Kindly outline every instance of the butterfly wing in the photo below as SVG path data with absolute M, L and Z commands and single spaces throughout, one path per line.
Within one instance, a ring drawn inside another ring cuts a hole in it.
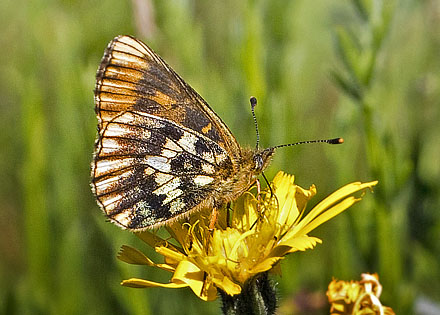
M 98 119 L 98 138 L 96 144 L 94 161 L 92 165 L 92 187 L 99 204 L 109 218 L 120 226 L 134 230 L 139 230 L 159 225 L 204 206 L 212 206 L 214 202 L 212 193 L 225 177 L 231 175 L 239 162 L 241 151 L 232 133 L 201 97 L 188 85 L 156 54 L 147 45 L 129 36 L 119 36 L 112 41 L 107 48 L 98 71 L 95 95 L 95 108 Z

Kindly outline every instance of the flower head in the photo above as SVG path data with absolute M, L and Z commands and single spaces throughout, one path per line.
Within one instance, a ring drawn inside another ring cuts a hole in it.
M 331 315 L 358 315 L 366 314 L 395 315 L 394 311 L 389 307 L 383 306 L 379 300 L 381 294 L 382 288 L 377 274 L 371 274 L 363 273 L 361 281 L 338 281 L 334 279 L 328 286 L 327 296 L 331 306 L 330 311 Z
M 176 288 L 189 286 L 197 296 L 204 300 L 215 300 L 218 288 L 232 296 L 241 293 L 244 285 L 258 275 L 279 266 L 277 263 L 289 253 L 313 248 L 317 243 L 321 243 L 320 239 L 307 235 L 311 230 L 343 211 L 361 199 L 352 195 L 373 186 L 378 182 L 348 184 L 327 197 L 305 215 L 306 203 L 317 193 L 314 185 L 307 190 L 295 185 L 293 176 L 280 172 L 275 176 L 271 189 L 266 189 L 256 196 L 249 192 L 245 193 L 235 204 L 230 219 L 225 210 L 217 223 L 217 228 L 211 232 L 209 228 L 209 213 L 191 217 L 188 223 L 177 222 L 167 227 L 171 239 L 165 240 L 148 231 L 136 234 L 165 258 L 165 262 L 157 265 L 139 251 L 128 246 L 123 246 L 118 258 L 128 263 L 141 264 L 157 267 L 173 273 L 170 283 L 165 284 L 134 278 L 122 281 L 122 285 L 134 287 L 161 287 Z

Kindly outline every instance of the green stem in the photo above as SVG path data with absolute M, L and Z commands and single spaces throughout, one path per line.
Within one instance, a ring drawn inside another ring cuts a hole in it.
M 241 293 L 238 295 L 231 296 L 219 289 L 220 296 L 222 300 L 222 310 L 225 315 L 270 315 L 275 314 L 277 304 L 275 286 L 268 278 L 267 272 L 258 275 L 246 283 L 243 288 Z

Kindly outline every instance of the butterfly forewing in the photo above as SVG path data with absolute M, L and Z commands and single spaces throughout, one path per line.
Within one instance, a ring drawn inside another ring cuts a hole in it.
M 177 122 L 206 136 L 220 145 L 226 150 L 231 153 L 233 158 L 239 158 L 239 146 L 232 134 L 227 127 L 201 97 L 156 54 L 145 44 L 129 36 L 121 36 L 114 39 L 107 48 L 97 75 L 96 100 L 98 115 L 105 120 L 113 115 L 107 111 L 116 112 L 131 109 L 149 113 Z
M 129 36 L 121 36 L 116 38 L 109 44 L 98 70 L 95 94 L 95 108 L 99 122 L 94 161 L 92 165 L 92 185 L 99 204 L 109 218 L 120 226 L 134 230 L 157 226 L 203 206 L 214 204 L 214 192 L 223 181 L 237 171 L 241 156 L 240 148 L 228 128 L 197 93 L 190 87 L 157 55 L 143 43 Z

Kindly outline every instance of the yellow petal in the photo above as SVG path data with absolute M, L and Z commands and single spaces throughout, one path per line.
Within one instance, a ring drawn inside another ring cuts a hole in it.
M 299 186 L 296 186 L 296 192 L 295 196 L 298 208 L 301 211 L 305 209 L 307 203 L 310 199 L 316 195 L 317 191 L 315 185 L 311 185 L 309 189 L 305 189 Z
M 235 283 L 227 277 L 222 276 L 217 278 L 216 277 L 212 280 L 215 285 L 228 294 L 232 296 L 232 295 L 236 295 L 241 293 L 241 286 Z
M 165 283 L 159 283 L 142 279 L 135 278 L 131 278 L 127 280 L 123 280 L 120 284 L 127 287 L 138 288 L 158 287 L 169 288 L 180 288 L 187 287 L 187 284 L 169 283 L 163 284 Z
M 334 217 L 345 210 L 352 206 L 355 203 L 361 200 L 361 198 L 348 197 L 339 203 L 327 210 L 311 222 L 300 231 L 301 234 L 306 234 L 317 227 L 318 226 Z
M 295 195 L 295 189 L 291 189 L 295 186 L 293 186 L 288 190 L 286 195 L 280 198 L 279 195 L 278 188 L 276 191 L 276 195 L 278 199 L 279 205 L 279 213 L 277 216 L 277 222 L 280 226 L 284 226 L 289 227 L 299 215 L 299 213 L 296 202 Z
M 187 260 L 184 260 L 179 263 L 173 276 L 172 281 L 176 283 L 185 283 L 189 284 L 190 281 L 202 282 L 203 284 L 204 278 L 204 273 L 198 266 Z M 200 287 L 202 286 L 201 284 Z
M 161 246 L 155 248 L 156 252 L 162 255 L 166 258 L 169 259 L 177 264 L 179 262 L 185 259 L 186 256 L 178 251 L 172 249 L 172 248 Z
M 256 210 L 256 199 L 254 195 L 249 192 L 245 192 L 242 197 L 237 200 L 234 205 L 234 211 L 232 211 L 232 227 L 240 231 L 247 230 L 257 221 L 259 213 Z
M 379 181 L 375 181 L 367 183 L 356 182 L 348 184 L 339 189 L 327 197 L 317 205 L 314 208 L 308 215 L 305 219 L 308 217 L 314 217 L 326 209 L 340 200 L 347 197 L 352 194 L 359 191 L 367 188 L 371 188 L 376 185 Z
M 136 249 L 132 247 L 125 245 L 123 245 L 120 250 L 117 257 L 120 260 L 130 264 L 145 265 L 153 266 L 155 265 L 153 261 L 152 261 L 142 253 Z
M 327 221 L 337 215 L 351 206 L 355 203 L 361 200 L 360 198 L 357 199 L 353 197 L 349 197 L 339 203 L 331 208 L 326 210 L 327 211 L 317 217 L 308 219 L 308 224 L 304 224 L 305 220 L 301 221 L 299 225 L 294 228 L 285 235 L 285 239 L 297 237 L 305 235 L 323 223 Z
M 307 236 L 307 235 L 300 236 L 284 240 L 274 249 L 272 255 L 279 255 L 283 256 L 290 253 L 297 251 L 304 251 L 307 249 L 311 249 L 315 247 L 317 243 L 323 243 L 319 238 Z
M 126 245 L 123 245 L 117 257 L 120 260 L 130 264 L 145 265 L 156 267 L 166 271 L 173 272 L 174 272 L 175 268 L 167 264 L 157 264 L 152 261 L 142 253 L 136 249 Z
M 326 209 L 340 200 L 354 193 L 364 189 L 369 188 L 377 184 L 377 180 L 372 182 L 366 183 L 363 184 L 359 182 L 352 183 L 345 186 L 333 193 L 322 201 L 311 210 L 303 219 L 294 230 L 296 235 L 301 235 L 306 234 L 318 226 L 341 212 L 356 202 L 360 200 L 353 197 L 348 198 L 342 202 L 336 207 L 331 208 L 331 211 Z M 311 223 L 311 221 L 316 219 L 323 211 L 330 212 L 326 214 L 321 218 L 315 222 Z
M 259 263 L 253 268 L 249 271 L 249 273 L 254 274 L 256 274 L 264 272 L 270 270 L 276 263 L 282 259 L 284 259 L 284 257 L 280 256 L 277 256 L 273 257 L 269 257 L 265 259 Z
M 187 260 L 183 260 L 178 265 L 172 279 L 173 283 L 181 284 L 185 284 L 191 288 L 193 292 L 203 300 L 208 301 L 215 300 L 217 291 L 215 287 L 206 282 L 206 276 L 205 272 L 201 270 L 198 266 Z
M 288 228 L 294 223 L 299 221 L 308 201 L 316 194 L 316 187 L 313 185 L 307 190 L 300 187 L 294 184 L 294 176 L 280 171 L 275 177 L 273 181 L 274 185 L 275 194 L 278 200 L 279 212 L 277 219 L 277 223 Z

